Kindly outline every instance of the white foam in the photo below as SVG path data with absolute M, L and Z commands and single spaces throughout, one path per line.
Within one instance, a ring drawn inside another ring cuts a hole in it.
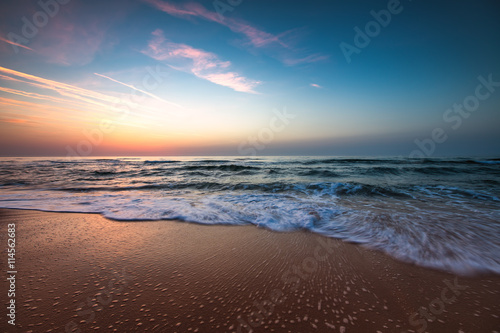
M 365 244 L 367 246 L 381 250 L 401 260 L 424 266 L 447 270 L 462 274 L 485 271 L 500 273 L 500 249 L 499 245 L 500 225 L 500 212 L 476 212 L 465 209 L 454 211 L 442 209 L 436 206 L 409 206 L 408 202 L 395 200 L 366 198 L 340 199 L 333 196 L 324 196 L 322 191 L 308 196 L 285 193 L 263 193 L 225 192 L 221 194 L 203 194 L 183 193 L 171 194 L 136 191 L 122 191 L 118 193 L 68 193 L 57 191 L 15 191 L 0 195 L 0 206 L 4 208 L 19 208 L 69 212 L 100 213 L 108 218 L 120 220 L 168 220 L 175 219 L 204 224 L 226 224 L 237 225 L 252 224 L 278 231 L 288 231 L 305 229 L 328 236 Z

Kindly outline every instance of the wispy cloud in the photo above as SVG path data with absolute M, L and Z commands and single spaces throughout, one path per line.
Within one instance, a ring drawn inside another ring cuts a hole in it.
M 317 53 L 316 54 L 312 54 L 308 56 L 301 58 L 284 57 L 283 62 L 284 64 L 289 66 L 293 66 L 304 63 L 312 63 L 319 62 L 327 60 L 329 56 Z
M 85 65 L 92 62 L 95 56 L 101 49 L 106 36 L 107 24 L 103 19 L 94 18 L 84 24 L 79 22 L 71 21 L 71 17 L 65 17 L 59 14 L 44 31 L 34 42 L 32 46 L 41 54 L 46 57 L 47 61 L 53 63 L 66 66 L 76 65 L 78 66 Z
M 31 51 L 35 51 L 34 50 L 24 45 L 11 41 L 0 36 L 0 41 L 2 41 L 9 44 L 26 49 Z
M 166 62 L 170 67 L 180 70 L 190 72 L 196 76 L 216 84 L 231 88 L 236 91 L 250 93 L 255 93 L 254 88 L 258 86 L 261 82 L 246 78 L 237 73 L 227 70 L 232 64 L 228 61 L 221 61 L 216 54 L 199 49 L 194 48 L 188 45 L 175 43 L 166 40 L 161 30 L 159 29 L 153 32 L 153 37 L 149 43 L 148 47 L 143 53 L 157 60 Z
M 290 44 L 286 41 L 286 37 L 293 33 L 295 29 L 289 30 L 276 35 L 266 32 L 253 26 L 245 21 L 229 17 L 222 18 L 215 12 L 208 10 L 200 4 L 192 2 L 180 4 L 175 4 L 167 1 L 155 0 L 142 0 L 156 8 L 173 16 L 184 18 L 192 18 L 196 17 L 225 26 L 235 33 L 241 34 L 248 38 L 250 44 L 257 48 L 261 48 L 274 49 L 271 53 L 286 65 L 292 66 L 304 63 L 311 63 L 324 60 L 329 57 L 319 54 L 297 57 L 298 51 L 293 49 Z
M 0 91 L 6 92 L 7 93 L 16 95 L 33 99 L 43 100 L 45 101 L 57 103 L 67 105 L 73 105 L 83 107 L 88 106 L 86 104 L 74 101 L 71 101 L 67 99 L 41 94 L 33 92 L 28 92 L 4 87 L 0 87 Z M 4 76 L 0 74 L 0 78 L 4 78 Z
M 23 83 L 38 88 L 52 90 L 65 97 L 69 97 L 80 102 L 94 106 L 98 106 L 103 108 L 103 111 L 110 110 L 117 110 L 118 108 L 112 106 L 119 103 L 119 99 L 116 97 L 110 96 L 71 85 L 47 79 L 40 77 L 17 71 L 2 67 L 0 67 L 0 73 L 5 73 L 0 77 L 3 79 Z M 65 100 L 66 103 L 70 103 L 72 100 Z M 32 97 L 36 99 L 40 97 Z
M 92 112 L 99 119 L 103 116 L 111 118 L 123 114 L 124 110 L 132 116 L 136 116 L 142 119 L 150 118 L 153 119 L 165 113 L 165 108 L 160 108 L 152 107 L 143 102 L 139 103 L 135 103 L 132 94 L 122 94 L 121 98 L 82 88 L 72 85 L 44 78 L 2 67 L 0 67 L 0 80 L 13 82 L 18 85 L 23 85 L 23 90 L 18 90 L 10 87 L 0 86 L 0 91 L 20 97 L 23 99 L 27 98 L 37 100 L 37 103 L 33 103 L 22 100 L 0 98 L 0 105 L 23 107 L 27 110 L 38 113 L 42 110 L 48 110 L 59 113 L 64 113 L 60 118 L 73 119 L 81 118 L 84 119 L 89 119 L 89 112 Z M 59 96 L 54 96 L 55 91 Z
M 17 119 L 3 119 L 0 121 L 4 122 L 18 124 L 24 124 L 28 122 L 28 120 L 24 119 L 19 119 L 15 118 Z
M 87 121 L 82 115 L 80 110 L 75 108 L 70 104 L 63 106 L 58 106 L 50 104 L 46 104 L 35 102 L 31 102 L 19 100 L 0 97 L 0 107 L 2 107 L 2 112 L 0 116 L 0 121 L 3 122 L 17 123 L 19 125 L 32 125 L 36 123 L 40 125 L 51 127 L 58 124 L 66 128 L 72 123 L 74 127 L 75 124 L 80 125 Z
M 0 97 L 0 105 L 9 106 L 9 110 L 13 114 L 20 116 L 32 118 L 36 114 L 35 118 L 41 119 L 45 119 L 52 122 L 61 121 L 63 117 L 58 117 L 54 114 L 58 113 L 60 114 L 64 113 L 66 114 L 70 111 L 77 111 L 77 109 L 73 109 L 72 105 L 66 105 L 63 107 L 51 105 L 48 105 L 19 100 Z M 15 108 L 20 112 L 13 112 Z
M 242 34 L 246 36 L 254 46 L 261 47 L 273 43 L 278 43 L 284 47 L 288 46 L 282 42 L 279 37 L 256 28 L 245 22 L 231 18 L 221 19 L 219 15 L 216 12 L 210 11 L 201 5 L 196 3 L 188 3 L 179 5 L 168 2 L 157 0 L 144 0 L 144 1 L 165 12 L 171 15 L 181 17 L 199 17 L 209 21 L 217 23 L 227 27 L 234 32 Z
M 132 85 L 121 82 L 108 76 L 103 75 L 98 73 L 93 73 L 96 75 L 107 79 L 117 83 L 135 90 L 140 92 L 153 98 L 164 103 L 175 106 L 179 108 L 183 108 L 182 106 L 173 102 L 168 101 L 153 94 L 149 92 L 140 89 Z
M 317 88 L 322 89 L 323 87 L 317 84 L 313 83 L 311 83 L 310 86 L 313 87 Z

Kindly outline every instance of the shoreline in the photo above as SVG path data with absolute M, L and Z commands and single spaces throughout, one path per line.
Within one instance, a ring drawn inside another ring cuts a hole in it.
M 252 226 L 206 225 L 172 221 L 119 221 L 107 219 L 96 213 L 57 213 L 18 209 L 0 209 L 2 243 L 6 244 L 6 229 L 8 224 L 16 223 L 16 331 L 110 331 L 229 332 L 363 332 L 367 331 L 394 332 L 460 332 L 492 332 L 500 328 L 498 296 L 500 292 L 500 277 L 495 275 L 462 277 L 401 262 L 381 252 L 304 231 L 282 233 Z M 4 314 L 0 327 L 12 330 Z M 3 294 L 9 290 L 5 279 L 1 285 Z M 5 244 L 1 250 L 7 257 Z

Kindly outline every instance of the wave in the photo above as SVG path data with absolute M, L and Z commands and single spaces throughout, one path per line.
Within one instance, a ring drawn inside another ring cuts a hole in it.
M 450 187 L 439 185 L 435 185 L 433 186 L 414 186 L 413 189 L 422 193 L 427 194 L 432 197 L 439 198 L 446 198 L 450 199 L 457 198 L 473 199 L 495 201 L 500 201 L 498 197 L 489 193 L 477 191 L 455 187 Z
M 175 190 L 210 191 L 228 192 L 237 191 L 263 193 L 289 193 L 294 195 L 299 194 L 307 196 L 327 195 L 340 198 L 357 196 L 362 197 L 384 197 L 396 199 L 417 199 L 422 197 L 445 200 L 456 199 L 466 199 L 488 201 L 499 201 L 498 195 L 482 190 L 474 190 L 455 186 L 433 185 L 419 185 L 411 184 L 390 186 L 386 185 L 378 185 L 356 182 L 278 182 L 256 183 L 241 180 L 236 181 L 232 178 L 218 180 L 211 175 L 198 171 L 185 173 L 188 180 L 181 181 L 161 182 L 148 181 L 147 178 L 129 181 L 128 184 L 112 185 L 100 185 L 100 179 L 107 179 L 112 175 L 114 180 L 120 173 L 126 176 L 127 172 L 121 172 L 95 171 L 97 178 L 79 178 L 75 180 L 87 182 L 77 187 L 71 186 L 47 187 L 46 190 L 73 193 L 144 191 L 161 191 L 166 192 Z M 330 173 L 325 170 L 318 170 L 314 172 L 305 172 L 300 175 L 307 177 L 311 176 L 318 177 L 338 177 L 337 173 Z M 30 182 L 21 180 L 13 180 L 0 183 L 3 186 L 25 187 L 32 184 Z M 247 168 L 234 174 L 238 177 L 249 175 Z M 169 175 L 169 171 L 161 170 L 154 173 L 164 176 Z M 498 184 L 493 180 L 488 180 L 488 184 Z M 198 178 L 192 178 L 193 175 L 201 176 Z M 150 172 L 141 174 L 150 176 Z
M 0 165 L 0 207 L 55 211 L 100 213 L 108 218 L 119 220 L 167 220 L 176 219 L 188 222 L 208 224 L 256 225 L 277 231 L 308 230 L 322 235 L 359 243 L 385 252 L 401 260 L 460 273 L 487 271 L 500 273 L 500 176 L 499 159 L 465 158 L 434 159 L 317 157 L 299 158 L 202 158 L 193 159 L 160 158 L 55 160 L 25 159 L 2 161 Z
M 404 172 L 405 171 L 428 175 L 450 175 L 462 173 L 468 171 L 463 169 L 453 167 L 433 166 L 427 166 L 429 167 L 417 168 L 419 167 L 411 168 L 405 168 Z
M 261 168 L 253 166 L 251 166 L 230 164 L 228 165 L 194 165 L 184 166 L 178 169 L 185 170 L 210 170 L 231 171 L 254 170 L 260 170 Z
M 228 163 L 232 163 L 235 161 L 233 160 L 221 160 L 207 159 L 205 160 L 196 160 L 195 163 L 215 164 Z
M 107 176 L 111 175 L 116 176 L 118 174 L 122 173 L 126 173 L 126 172 L 108 171 L 103 171 L 97 170 L 92 173 L 93 175 L 102 176 Z
M 499 254 L 500 212 L 468 210 L 458 211 L 444 210 L 440 207 L 426 206 L 419 201 L 405 201 L 403 207 L 392 199 L 374 201 L 340 200 L 334 197 L 326 197 L 320 193 L 303 196 L 298 193 L 223 192 L 200 195 L 169 195 L 153 196 L 151 191 L 145 192 L 114 193 L 108 189 L 101 193 L 81 193 L 77 196 L 69 196 L 65 193 L 43 192 L 0 196 L 1 206 L 5 208 L 19 208 L 51 211 L 99 213 L 108 218 L 121 221 L 176 220 L 204 224 L 255 225 L 277 231 L 307 230 L 323 235 L 361 244 L 383 251 L 400 260 L 462 274 L 489 272 L 500 274 L 500 258 Z M 339 191 L 356 192 L 369 191 L 369 187 L 359 187 L 346 184 L 337 184 Z M 371 208 L 372 204 L 379 205 L 376 209 Z M 316 187 L 324 189 L 324 183 Z M 148 189 L 148 185 L 141 188 Z
M 303 161 L 299 161 L 289 162 L 290 163 L 299 163 L 305 165 L 328 164 L 346 164 L 350 163 L 359 164 L 372 164 L 389 163 L 398 164 L 403 163 L 407 163 L 403 160 L 397 159 L 386 159 L 382 158 L 378 159 L 361 158 L 327 158 L 325 159 L 316 159 Z
M 147 160 L 143 162 L 145 165 L 156 164 L 167 164 L 176 163 L 180 163 L 180 161 L 170 160 Z
M 341 176 L 337 173 L 329 170 L 319 169 L 313 169 L 309 170 L 297 172 L 299 176 L 304 176 L 308 177 L 312 176 L 327 177 L 327 178 L 332 177 L 337 177 Z
M 498 159 L 494 159 L 492 160 L 476 161 L 473 162 L 480 164 L 484 164 L 495 165 L 500 164 L 500 160 Z

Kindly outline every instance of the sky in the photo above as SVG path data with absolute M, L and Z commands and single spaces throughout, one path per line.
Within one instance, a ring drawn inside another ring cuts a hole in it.
M 204 0 L 196 1 L 135 0 L 106 1 L 81 0 L 3 0 L 0 16 L 0 156 L 10 156 L 243 155 L 409 156 L 414 157 L 500 155 L 500 13 L 499 1 L 458 0 L 453 3 L 403 0 L 377 1 Z

